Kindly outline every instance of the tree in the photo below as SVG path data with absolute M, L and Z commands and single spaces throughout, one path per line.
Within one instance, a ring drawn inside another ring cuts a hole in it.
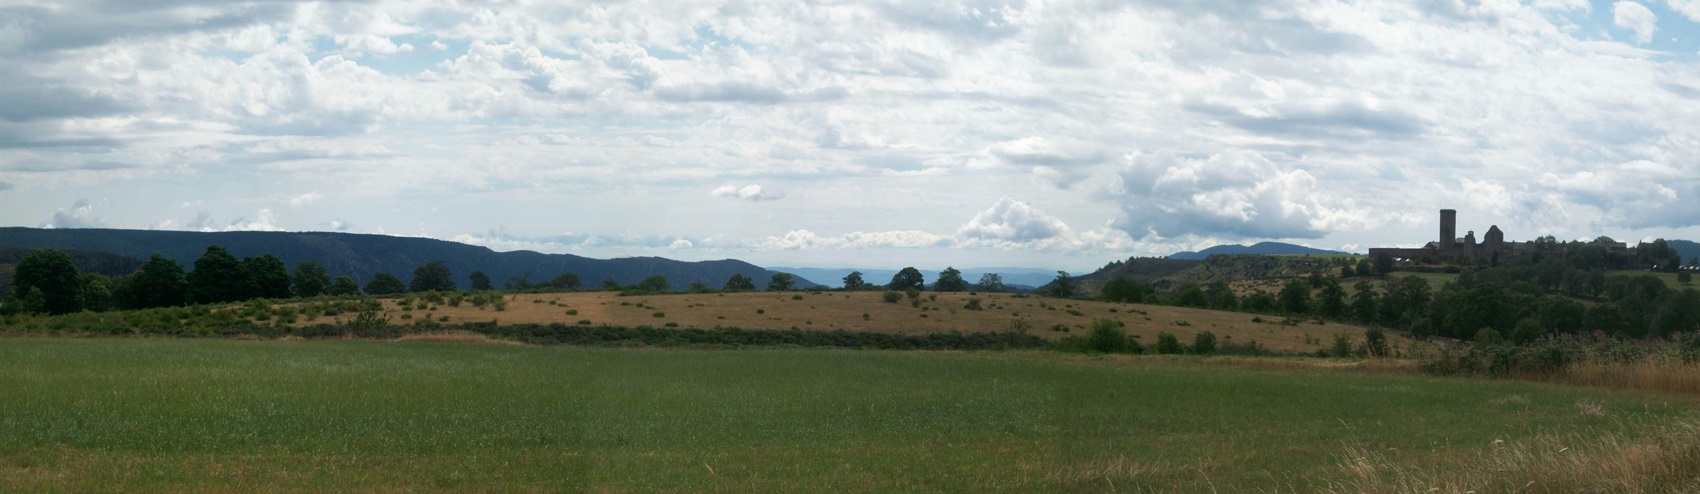
M 1058 276 L 1048 286 L 1048 290 L 1051 296 L 1058 298 L 1072 298 L 1075 292 L 1074 283 L 1071 276 L 1065 271 L 1058 270 Z
M 569 272 L 558 275 L 548 283 L 558 289 L 567 290 L 578 290 L 582 285 L 580 278 L 576 273 Z
M 1001 275 L 997 273 L 985 273 L 975 285 L 976 290 L 980 292 L 991 293 L 1000 293 L 1009 290 L 1002 280 Z
M 723 291 L 753 291 L 756 289 L 753 280 L 741 274 L 733 274 L 727 281 L 723 287 Z
M 843 289 L 847 291 L 856 291 L 866 289 L 869 285 L 864 281 L 862 272 L 857 271 L 853 271 L 843 278 Z
M 198 304 L 228 302 L 241 299 L 245 295 L 247 280 L 240 261 L 221 246 L 214 245 L 208 247 L 202 256 L 194 262 L 194 270 L 186 275 L 189 302 Z
M 324 293 L 332 281 L 325 268 L 315 262 L 306 261 L 296 264 L 293 282 L 295 295 L 301 297 L 314 297 Z
M 771 278 L 767 288 L 768 291 L 788 291 L 794 289 L 795 282 L 795 278 L 792 274 L 786 273 L 774 273 Z
M 1303 280 L 1294 279 L 1285 284 L 1277 296 L 1281 310 L 1296 314 L 1308 313 L 1311 300 L 1311 292 L 1309 287 Z
M 482 271 L 474 271 L 469 275 L 470 289 L 476 291 L 488 291 L 493 289 L 490 277 Z
M 140 309 L 147 308 L 180 306 L 185 303 L 188 287 L 182 266 L 175 261 L 157 254 L 152 254 L 139 271 L 132 275 L 122 284 L 118 294 L 119 303 L 128 308 Z
M 1381 329 L 1372 327 L 1366 330 L 1365 335 L 1364 345 L 1366 353 L 1373 357 L 1386 357 L 1391 353 L 1389 344 L 1384 333 Z
M 1373 256 L 1373 268 L 1376 275 L 1384 276 L 1393 271 L 1394 267 L 1394 258 L 1385 252 L 1381 252 Z
M 408 286 L 408 290 L 413 292 L 434 291 L 456 291 L 457 287 L 450 270 L 442 260 L 438 260 L 416 267 L 413 276 Z
M 530 280 L 530 272 L 519 275 L 511 276 L 508 280 L 504 282 L 504 289 L 510 291 L 522 291 L 531 289 L 534 285 Z
M 1127 353 L 1131 351 L 1131 342 L 1124 331 L 1119 326 L 1118 321 L 1111 319 L 1097 319 L 1093 324 L 1087 339 L 1087 346 L 1095 351 L 1103 353 Z
M 1353 318 L 1359 322 L 1370 323 L 1376 321 L 1378 313 L 1377 307 L 1378 297 L 1372 285 L 1368 280 L 1357 282 L 1354 286 L 1356 293 L 1353 294 L 1350 308 Z
M 99 312 L 111 310 L 113 306 L 112 285 L 112 279 L 97 273 L 79 275 L 79 282 L 78 297 L 81 302 L 83 310 Z
M 291 277 L 284 263 L 278 258 L 268 253 L 261 256 L 244 258 L 241 265 L 247 281 L 244 287 L 243 299 L 256 298 L 282 299 L 291 297 Z
M 369 295 L 386 295 L 397 294 L 406 292 L 408 287 L 398 278 L 388 273 L 378 273 L 365 285 L 364 292 Z
M 1162 354 L 1179 354 L 1184 353 L 1184 347 L 1178 342 L 1178 338 L 1173 334 L 1166 332 L 1160 332 L 1154 349 L 1155 353 Z
M 356 295 L 360 294 L 360 289 L 350 276 L 340 276 L 327 288 L 327 294 L 334 296 Z
M 1137 280 L 1124 277 L 1117 277 L 1107 282 L 1100 291 L 1100 296 L 1103 300 L 1111 302 L 1136 303 L 1146 302 L 1153 294 L 1153 288 Z
M 1216 337 L 1211 331 L 1203 331 L 1195 335 L 1195 341 L 1191 349 L 1193 353 L 1197 354 L 1206 355 L 1213 354 L 1216 348 Z
M 912 288 L 922 291 L 925 287 L 924 277 L 915 267 L 905 267 L 894 275 L 887 287 L 889 290 L 900 291 Z
M 668 280 L 662 275 L 652 275 L 639 282 L 635 287 L 639 291 L 650 293 L 666 293 L 671 291 L 671 286 Z
M 622 287 L 618 281 L 610 277 L 605 279 L 601 283 L 601 289 L 607 291 L 619 291 Z
M 1210 302 L 1209 297 L 1201 287 L 1195 284 L 1188 284 L 1181 289 L 1174 299 L 1173 303 L 1178 306 L 1184 307 L 1207 308 Z
M 967 290 L 967 283 L 963 278 L 961 272 L 953 267 L 947 267 L 945 270 L 941 271 L 934 285 L 934 291 L 939 292 L 961 292 Z
M 1692 274 L 1687 271 L 1682 271 L 1677 274 L 1677 280 L 1680 284 L 1685 285 L 1691 284 L 1692 278 Z
M 1334 278 L 1329 278 L 1324 281 L 1322 289 L 1319 294 L 1320 311 L 1325 317 L 1336 318 L 1341 317 L 1347 309 L 1345 292 L 1339 280 Z
M 1530 343 L 1541 338 L 1546 332 L 1540 321 L 1533 317 L 1525 317 L 1517 322 L 1511 333 L 1511 339 L 1517 343 L 1522 344 Z

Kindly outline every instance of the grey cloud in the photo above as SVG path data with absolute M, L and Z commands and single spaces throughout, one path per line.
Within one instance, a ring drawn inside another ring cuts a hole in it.
M 839 100 L 848 96 L 848 91 L 841 87 L 827 87 L 804 93 L 788 93 L 775 87 L 735 81 L 707 84 L 693 84 L 655 88 L 654 93 L 658 99 L 671 102 L 727 102 L 772 104 L 792 102 L 814 102 Z
M 84 161 L 68 163 L 56 163 L 44 161 L 30 161 L 28 162 L 18 162 L 7 165 L 0 166 L 0 171 L 11 172 L 50 172 L 73 171 L 108 171 L 134 168 L 138 165 L 106 161 Z
M 0 181 L 0 192 L 10 191 L 16 187 L 12 184 L 4 181 Z
M 1122 194 L 1119 198 L 1120 214 L 1113 225 L 1136 239 L 1189 237 L 1225 237 L 1239 239 L 1319 238 L 1325 234 L 1311 224 L 1321 213 L 1314 179 L 1304 171 L 1282 169 L 1256 153 L 1215 154 L 1206 158 L 1189 158 L 1170 155 L 1133 154 L 1121 172 Z
M 974 0 L 949 0 L 945 1 L 925 0 L 905 0 L 883 6 L 880 10 L 885 17 L 900 25 L 947 33 L 957 37 L 983 41 L 1010 37 L 1020 32 L 1020 27 L 1013 22 L 1011 12 L 1025 9 L 1026 3 L 1022 1 Z
M 200 0 L 170 0 L 136 1 L 113 0 L 109 1 L 87 1 L 52 9 L 30 6 L 0 8 L 0 25 L 9 24 L 26 27 L 27 31 L 22 49 L 26 52 L 55 51 L 104 45 L 119 39 L 144 37 L 198 31 L 212 31 L 290 19 L 295 14 L 295 6 L 288 2 L 253 2 L 241 4 Z
M 1289 106 L 1277 109 L 1276 116 L 1260 116 L 1248 115 L 1231 106 L 1194 100 L 1183 104 L 1186 110 L 1208 116 L 1239 129 L 1259 134 L 1317 138 L 1359 138 L 1371 136 L 1393 139 L 1403 139 L 1418 136 L 1426 130 L 1427 124 L 1419 117 L 1393 109 L 1372 109 L 1358 102 L 1342 101 L 1319 107 L 1307 107 Z
M 57 209 L 45 226 L 52 228 L 97 228 L 105 225 L 99 218 L 94 216 L 93 205 L 86 199 L 78 199 L 70 209 Z
M 1700 89 L 1687 85 L 1671 82 L 1660 83 L 1661 87 L 1670 92 L 1679 96 L 1690 99 L 1700 99 Z
M 0 67 L 0 119 L 16 122 L 30 122 L 45 119 L 69 117 L 84 117 L 110 115 L 129 111 L 128 107 L 109 97 L 67 87 L 61 82 L 33 76 L 14 69 Z

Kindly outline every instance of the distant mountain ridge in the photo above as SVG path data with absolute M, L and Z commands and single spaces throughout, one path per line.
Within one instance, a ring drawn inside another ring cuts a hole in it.
M 1247 246 L 1234 244 L 1218 245 L 1196 252 L 1189 251 L 1172 254 L 1166 257 L 1171 259 L 1194 260 L 1203 260 L 1214 254 L 1260 254 L 1283 255 L 1311 254 L 1320 255 L 1334 255 L 1349 254 L 1345 252 L 1325 250 L 1278 242 L 1262 242 Z
M 874 285 L 886 285 L 899 270 L 871 268 L 867 269 L 849 268 L 807 268 L 773 267 L 775 271 L 791 273 L 828 287 L 840 288 L 843 284 L 843 278 L 852 272 L 861 272 L 865 282 Z M 988 268 L 961 268 L 963 278 L 971 285 L 978 282 L 985 273 L 998 273 L 1006 286 L 1027 290 L 1053 281 L 1057 274 L 1055 269 L 1033 268 L 992 267 Z M 922 273 L 929 285 L 936 280 L 940 270 L 921 269 Z
M 595 287 L 608 278 L 627 286 L 653 275 L 665 276 L 674 289 L 684 289 L 697 280 L 718 289 L 735 273 L 751 278 L 758 288 L 764 288 L 775 272 L 738 260 L 687 262 L 655 257 L 596 259 L 567 254 L 546 254 L 530 251 L 497 252 L 485 247 L 427 238 L 324 232 L 201 232 L 105 229 L 43 229 L 0 226 L 0 246 L 21 249 L 49 248 L 101 252 L 145 261 L 153 252 L 174 260 L 190 270 L 209 245 L 220 245 L 239 258 L 272 253 L 291 267 L 302 261 L 318 262 L 333 276 L 348 275 L 363 284 L 381 271 L 408 280 L 416 266 L 443 259 L 461 289 L 470 287 L 469 274 L 482 270 L 497 288 L 512 277 L 528 275 L 531 282 L 546 282 L 563 273 L 577 273 L 585 287 Z M 799 276 L 798 287 L 815 287 L 815 283 Z

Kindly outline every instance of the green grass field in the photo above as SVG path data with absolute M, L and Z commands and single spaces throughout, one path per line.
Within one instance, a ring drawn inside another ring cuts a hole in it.
M 1548 433 L 1633 434 L 1643 425 L 1689 416 L 1695 403 L 1683 398 L 1503 381 L 1460 380 L 1406 374 L 1236 366 L 1154 357 L 1100 358 L 1048 352 L 959 353 L 776 349 L 737 351 L 572 348 L 357 341 L 0 338 L 0 491 L 556 490 L 641 491 L 986 491 L 990 490 L 1311 491 L 1342 475 L 1341 456 L 1350 447 L 1378 452 L 1412 467 L 1450 465 L 1488 450 L 1494 440 L 1518 441 Z
M 1677 273 L 1665 272 L 1653 272 L 1637 270 L 1620 270 L 1618 271 L 1608 271 L 1607 276 L 1642 276 L 1649 275 L 1657 277 L 1663 281 L 1669 287 L 1674 290 L 1681 290 L 1687 288 L 1700 287 L 1700 285 L 1694 285 L 1692 280 L 1690 285 L 1684 285 L 1679 282 L 1677 278 Z

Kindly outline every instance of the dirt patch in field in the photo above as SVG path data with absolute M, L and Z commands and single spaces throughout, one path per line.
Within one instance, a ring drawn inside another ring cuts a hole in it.
M 1332 343 L 1333 335 L 1345 333 L 1355 341 L 1362 340 L 1363 328 L 1347 324 L 1303 322 L 1296 325 L 1282 324 L 1282 317 L 1186 308 L 1015 296 L 1008 294 L 924 293 L 917 299 L 904 298 L 886 303 L 882 292 L 763 292 L 623 296 L 610 292 L 505 295 L 506 307 L 498 311 L 489 303 L 483 307 L 416 304 L 404 310 L 397 299 L 384 300 L 385 313 L 393 324 L 408 324 L 425 319 L 446 324 L 495 321 L 500 324 L 551 323 L 692 328 L 737 327 L 749 329 L 811 330 L 921 334 L 953 332 L 1000 332 L 1020 329 L 1051 340 L 1086 333 L 1096 318 L 1122 321 L 1125 330 L 1145 345 L 1154 344 L 1160 331 L 1174 334 L 1184 343 L 1190 343 L 1197 332 L 1209 331 L 1217 335 L 1219 342 L 1243 343 L 1251 341 L 1278 351 L 1314 351 Z M 1409 340 L 1390 336 L 1396 349 L 1410 345 Z

